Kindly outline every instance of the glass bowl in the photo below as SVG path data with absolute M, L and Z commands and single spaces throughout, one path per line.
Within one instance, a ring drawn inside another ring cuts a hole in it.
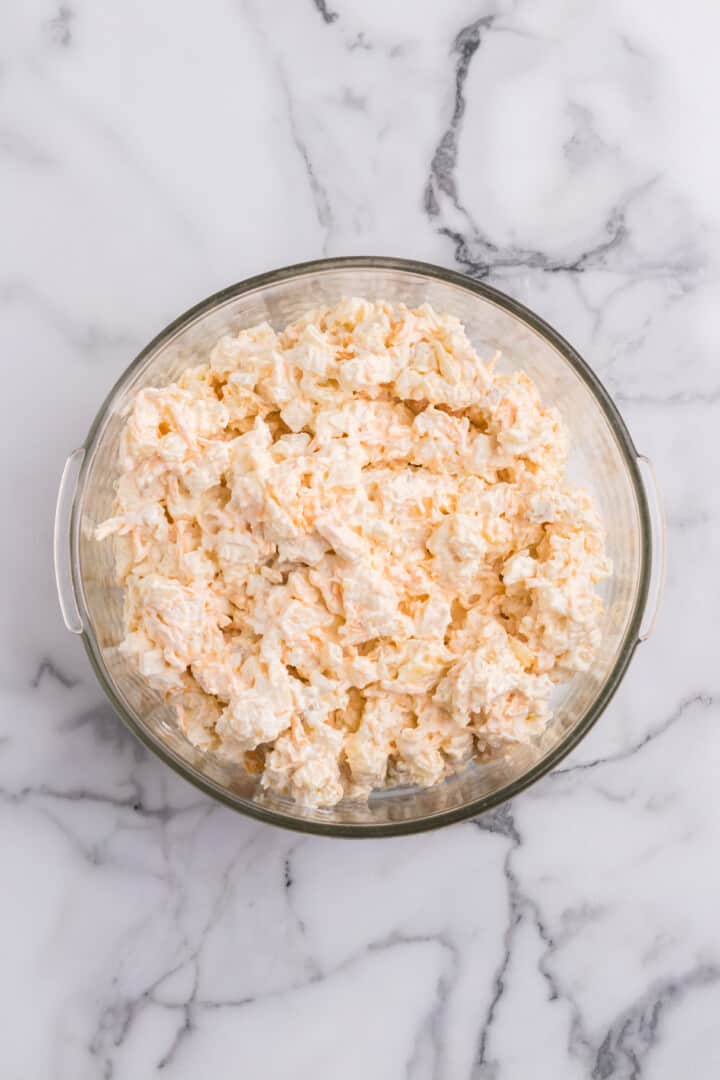
M 69 457 L 58 494 L 54 553 L 60 603 L 68 628 L 81 635 L 100 684 L 123 721 L 154 753 L 192 783 L 234 809 L 266 822 L 325 835 L 376 836 L 416 832 L 477 815 L 516 795 L 558 763 L 593 726 L 618 687 L 638 643 L 645 635 L 649 592 L 659 595 L 662 531 L 654 487 L 645 485 L 643 463 L 617 410 L 597 378 L 571 346 L 537 316 L 494 289 L 442 268 L 400 259 L 357 257 L 321 260 L 280 269 L 230 287 L 200 303 L 163 330 L 127 368 L 99 410 L 83 446 Z M 179 730 L 172 711 L 118 655 L 114 647 L 122 637 L 122 591 L 115 583 L 112 543 L 92 540 L 93 527 L 110 515 L 117 472 L 118 441 L 133 395 L 143 387 L 169 383 L 224 332 L 267 320 L 278 330 L 311 307 L 336 301 L 345 294 L 417 305 L 426 302 L 461 319 L 482 358 L 501 350 L 504 368 L 523 367 L 536 382 L 545 401 L 559 407 L 572 437 L 569 475 L 593 491 L 607 529 L 607 546 L 615 571 L 603 589 L 606 610 L 602 627 L 602 646 L 591 671 L 577 676 L 554 695 L 554 720 L 535 746 L 520 748 L 489 764 L 472 763 L 433 788 L 400 787 L 374 792 L 366 805 L 347 800 L 330 809 L 311 809 L 262 790 L 244 769 L 193 747 Z

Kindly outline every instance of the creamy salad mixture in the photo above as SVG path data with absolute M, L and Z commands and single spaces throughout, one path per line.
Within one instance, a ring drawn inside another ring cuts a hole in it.
M 602 604 L 594 586 L 610 573 L 600 520 L 590 495 L 565 481 L 567 439 L 558 411 L 543 405 L 530 377 L 480 362 L 459 320 L 432 310 L 354 298 L 310 312 L 278 334 L 266 323 L 221 338 L 205 360 L 170 385 L 138 392 L 123 435 L 115 514 L 97 529 L 97 539 L 115 535 L 119 578 L 125 589 L 125 637 L 120 648 L 150 684 L 175 704 L 182 729 L 195 746 L 244 764 L 266 788 L 318 807 L 398 782 L 432 786 L 472 757 L 495 757 L 511 744 L 532 742 L 549 723 L 552 686 L 589 667 L 598 644 Z

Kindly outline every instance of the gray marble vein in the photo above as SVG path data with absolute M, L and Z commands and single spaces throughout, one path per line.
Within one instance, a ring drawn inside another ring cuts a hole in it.
M 314 6 L 319 13 L 326 24 L 331 24 L 338 19 L 338 12 L 330 9 L 325 0 L 313 0 Z

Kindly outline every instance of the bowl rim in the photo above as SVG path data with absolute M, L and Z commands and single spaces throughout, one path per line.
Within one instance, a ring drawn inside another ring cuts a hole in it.
M 401 836 L 431 830 L 476 817 L 509 801 L 556 767 L 592 729 L 616 692 L 639 643 L 639 633 L 648 597 L 652 560 L 652 535 L 648 503 L 638 464 L 638 452 L 620 412 L 602 382 L 575 348 L 557 331 L 529 308 L 497 289 L 468 275 L 426 262 L 397 257 L 360 255 L 323 258 L 294 264 L 256 275 L 221 289 L 186 310 L 160 331 L 122 372 L 99 407 L 83 445 L 84 453 L 71 514 L 71 564 L 73 584 L 83 627 L 81 636 L 92 667 L 109 701 L 127 728 L 167 765 L 201 791 L 234 810 L 258 821 L 302 833 L 332 837 L 359 838 Z M 237 795 L 198 770 L 165 744 L 128 710 L 110 680 L 93 631 L 80 574 L 78 551 L 80 495 L 109 411 L 116 395 L 148 357 L 197 320 L 239 296 L 277 283 L 333 270 L 369 270 L 373 269 L 395 270 L 440 281 L 467 290 L 514 316 L 549 342 L 571 366 L 596 399 L 617 440 L 632 483 L 640 520 L 640 566 L 635 605 L 614 665 L 599 692 L 577 724 L 540 762 L 504 787 L 461 806 L 406 821 L 371 823 L 328 823 L 269 808 Z

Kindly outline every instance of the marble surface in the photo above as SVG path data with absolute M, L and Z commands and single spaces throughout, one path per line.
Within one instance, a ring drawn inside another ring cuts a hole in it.
M 452 1080 L 669 1080 L 720 1075 L 720 862 L 720 689 L 717 672 L 720 375 L 717 360 L 720 193 L 716 131 L 718 6 L 701 0 L 636 4 L 620 0 L 209 0 L 205 3 L 26 0 L 0 8 L 0 322 L 6 378 L 2 399 L 5 594 L 0 662 L 1 1075 L 9 1080 L 135 1080 L 150 1076 Z M 50 557 L 53 501 L 64 456 L 82 439 L 102 397 L 135 352 L 175 314 L 228 282 L 323 253 L 399 254 L 461 268 L 533 306 L 583 351 L 616 397 L 640 448 L 654 459 L 667 502 L 670 560 L 662 617 L 599 726 L 559 770 L 492 816 L 412 839 L 355 842 L 302 838 L 255 824 L 213 804 L 150 757 L 116 721 L 95 683 L 79 641 L 65 632 L 56 607 Z

